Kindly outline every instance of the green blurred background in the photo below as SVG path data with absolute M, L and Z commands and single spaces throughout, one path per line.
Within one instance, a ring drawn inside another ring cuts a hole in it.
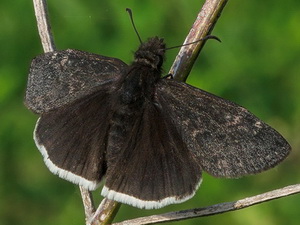
M 171 211 L 205 206 L 226 201 L 231 201 L 299 182 L 300 160 L 299 148 L 300 118 L 300 28 L 300 0 L 287 0 L 247 1 L 231 0 L 226 6 L 213 32 L 223 42 L 208 41 L 196 63 L 187 82 L 198 87 L 243 105 L 283 134 L 293 147 L 293 151 L 289 158 L 276 168 L 258 175 L 232 180 L 213 178 L 204 173 L 204 182 L 193 199 L 181 204 L 169 206 L 159 210 L 142 210 L 123 205 L 116 217 L 116 221 Z M 32 2 L 21 0 L 7 1 L 1 0 L 0 5 L 0 181 L 0 225 L 11 225 L 47 225 L 84 224 L 84 214 L 78 187 L 51 174 L 45 166 L 32 138 L 32 133 L 37 117 L 23 106 L 23 99 L 30 62 L 33 57 L 43 52 L 38 35 Z M 182 43 L 204 1 L 178 0 L 160 1 L 149 0 L 145 1 L 131 0 L 122 1 L 110 0 L 53 0 L 48 3 L 56 45 L 60 49 L 73 48 L 119 58 L 128 63 L 132 60 L 132 52 L 140 45 L 124 8 L 129 7 L 133 10 L 135 22 L 143 39 L 155 35 L 164 37 L 169 47 Z M 248 208 L 243 210 L 214 216 L 178 222 L 174 224 L 208 224 L 279 225 L 283 224 L 298 225 L 300 220 L 300 194 Z M 164 67 L 166 74 L 179 49 L 167 51 L 167 59 Z M 97 203 L 101 200 L 99 190 L 94 193 Z

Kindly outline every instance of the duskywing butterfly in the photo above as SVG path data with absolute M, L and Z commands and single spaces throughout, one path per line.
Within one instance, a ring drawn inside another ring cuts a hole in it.
M 105 184 L 102 190 L 102 195 L 117 201 L 141 208 L 159 208 L 170 204 L 182 202 L 192 197 L 200 184 L 202 170 L 216 177 L 234 178 L 249 174 L 255 174 L 273 167 L 283 160 L 290 153 L 290 147 L 286 140 L 275 130 L 256 117 L 246 109 L 234 103 L 178 81 L 161 77 L 163 60 L 166 48 L 162 38 L 154 37 L 143 43 L 135 53 L 133 63 L 129 66 L 118 59 L 71 49 L 46 53 L 35 58 L 31 65 L 25 101 L 28 108 L 40 115 L 34 133 L 34 140 L 49 170 L 62 178 L 94 191 L 105 176 Z

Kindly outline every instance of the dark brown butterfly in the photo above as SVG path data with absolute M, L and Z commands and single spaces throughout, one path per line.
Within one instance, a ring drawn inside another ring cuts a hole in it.
M 114 200 L 141 208 L 159 208 L 169 204 L 182 202 L 192 197 L 200 184 L 202 170 L 216 177 L 234 178 L 249 174 L 255 174 L 273 167 L 283 160 L 290 153 L 290 146 L 280 134 L 241 106 L 176 80 L 161 78 L 161 71 L 166 47 L 162 39 L 155 37 L 143 43 L 135 53 L 134 62 L 129 66 L 117 59 L 75 50 L 54 51 L 36 57 L 31 65 L 25 102 L 28 108 L 40 115 L 34 133 L 34 139 L 50 171 L 69 181 L 92 190 L 97 188 L 101 180 L 105 177 L 105 184 L 102 191 L 102 195 Z

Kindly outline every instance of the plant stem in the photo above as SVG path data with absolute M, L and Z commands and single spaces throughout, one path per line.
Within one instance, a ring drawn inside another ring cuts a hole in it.
M 198 56 L 206 41 L 200 41 L 205 37 L 210 34 L 228 0 L 206 0 L 193 25 L 191 29 L 184 42 L 184 44 L 191 43 L 197 41 L 199 42 L 190 45 L 182 46 L 168 74 L 172 74 L 175 79 L 182 81 L 186 80 L 192 68 L 194 63 Z

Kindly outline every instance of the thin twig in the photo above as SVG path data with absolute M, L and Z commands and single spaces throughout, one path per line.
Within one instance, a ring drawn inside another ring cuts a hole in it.
M 104 198 L 96 211 L 90 221 L 89 221 L 91 225 L 102 225 L 111 224 L 111 223 L 119 209 L 121 205 L 121 204 L 115 201 Z
M 295 194 L 300 193 L 300 184 L 291 185 L 286 187 L 250 197 L 242 199 L 237 201 L 229 202 L 222 203 L 202 208 L 198 208 L 180 211 L 166 213 L 164 214 L 142 217 L 117 223 L 113 223 L 113 225 L 141 225 L 162 223 L 194 218 L 213 215 L 241 209 L 257 204 L 284 197 Z
M 92 196 L 90 191 L 81 186 L 79 186 L 83 203 L 84 207 L 86 222 L 87 225 L 90 225 L 89 220 L 93 215 L 95 211 L 95 209 Z
M 55 50 L 55 46 L 52 35 L 51 28 L 49 21 L 47 6 L 46 0 L 33 0 L 34 7 L 37 24 L 41 41 L 44 51 L 45 52 L 50 52 Z
M 198 41 L 196 44 L 182 46 L 169 72 L 169 74 L 173 75 L 175 79 L 179 80 L 184 81 L 186 80 L 192 68 L 194 63 L 198 56 L 206 41 L 199 41 L 205 37 L 210 34 L 220 15 L 228 0 L 206 0 L 193 25 L 191 29 L 184 42 L 184 44 L 190 43 Z
M 42 45 L 44 52 L 50 52 L 56 50 L 55 46 L 52 33 L 48 15 L 47 4 L 46 0 L 33 0 L 33 2 L 39 33 Z M 80 186 L 80 190 L 85 212 L 87 225 L 88 225 L 88 220 L 92 215 L 95 210 L 91 193 L 86 189 Z

